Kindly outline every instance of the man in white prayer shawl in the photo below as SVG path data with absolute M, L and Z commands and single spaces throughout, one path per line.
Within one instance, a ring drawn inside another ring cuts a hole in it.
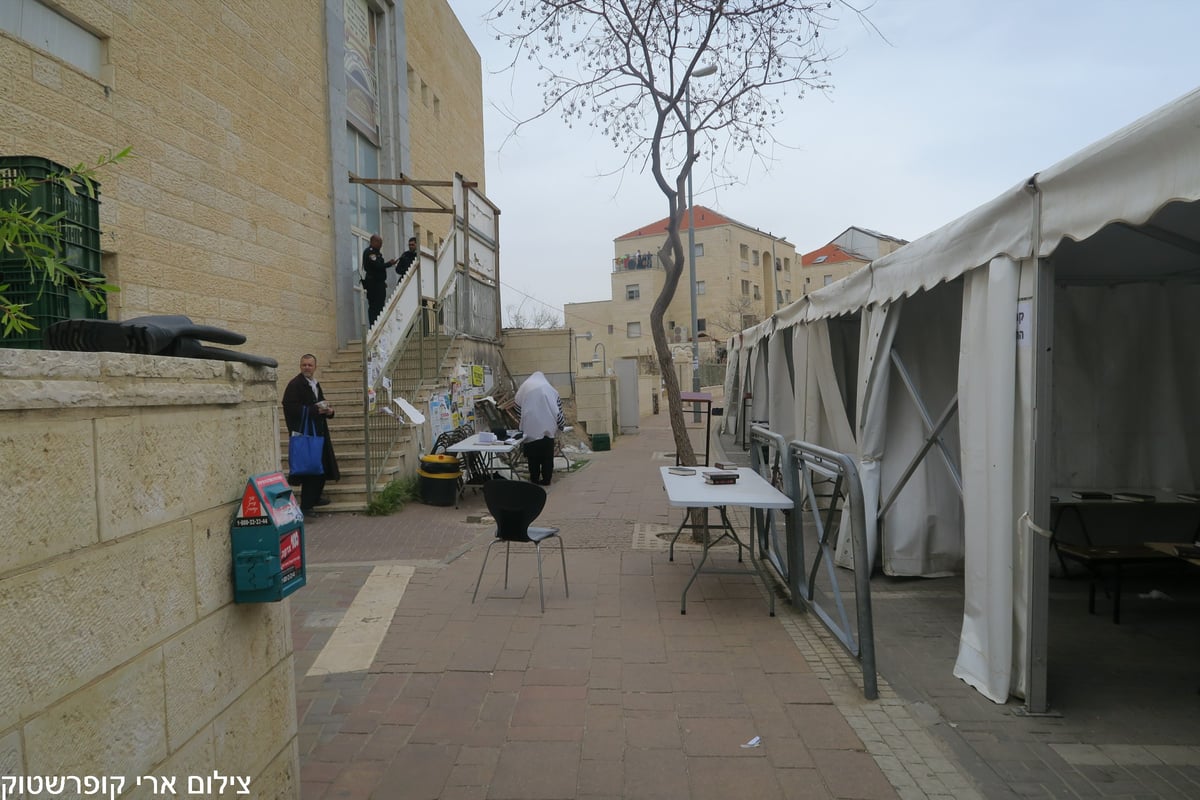
M 515 407 L 520 419 L 520 428 L 523 434 L 523 448 L 529 468 L 530 479 L 533 483 L 545 486 L 550 485 L 554 466 L 555 436 L 565 425 L 560 396 L 541 371 L 536 371 L 529 376 L 518 389 L 515 396 Z

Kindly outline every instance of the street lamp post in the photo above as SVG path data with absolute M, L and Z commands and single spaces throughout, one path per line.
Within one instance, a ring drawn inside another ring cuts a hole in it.
M 687 179 L 689 286 L 691 321 L 692 353 L 692 391 L 698 393 L 700 389 L 697 296 L 693 202 L 692 168 L 689 168 Z M 690 115 L 691 108 L 690 97 L 690 78 L 709 76 L 717 72 L 717 67 L 711 64 L 695 70 L 685 84 L 685 124 L 687 131 L 691 132 Z M 694 411 L 694 422 L 700 422 L 700 407 L 698 403 L 693 403 Z

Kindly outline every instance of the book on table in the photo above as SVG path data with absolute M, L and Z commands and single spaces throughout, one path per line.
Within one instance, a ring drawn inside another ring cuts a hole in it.
M 704 479 L 706 483 L 717 485 L 734 483 L 738 480 L 739 474 L 737 471 L 722 470 L 706 470 L 704 473 Z
M 738 467 L 738 465 L 732 462 L 718 461 L 714 461 L 714 467 L 719 470 L 736 471 Z
M 1200 492 L 1181 492 L 1176 495 L 1181 500 L 1191 502 L 1200 502 Z
M 678 466 L 668 467 L 669 474 L 684 476 L 696 475 L 696 469 L 690 467 Z
M 1112 495 L 1108 492 L 1091 490 L 1076 490 L 1071 492 L 1072 496 L 1077 499 L 1086 500 L 1107 500 L 1112 499 Z
M 1152 495 L 1143 493 L 1131 492 L 1118 492 L 1113 495 L 1113 499 L 1130 502 L 1154 502 L 1156 498 Z

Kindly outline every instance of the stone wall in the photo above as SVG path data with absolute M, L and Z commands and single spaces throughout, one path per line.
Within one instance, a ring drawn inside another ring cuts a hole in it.
M 564 400 L 572 396 L 572 370 L 573 364 L 571 351 L 573 339 L 569 330 L 561 329 L 506 329 L 503 333 L 504 360 L 518 386 L 534 371 L 542 371 Z M 578 348 L 588 346 L 590 342 L 579 340 L 573 346 Z
M 0 660 L 0 775 L 122 777 L 127 793 L 140 776 L 174 776 L 181 797 L 190 776 L 249 777 L 252 797 L 299 797 L 293 656 L 287 603 L 234 605 L 231 581 L 229 523 L 248 476 L 279 469 L 275 371 L 222 362 L 101 353 L 63 353 L 0 349 L 0 467 L 6 500 L 0 522 L 0 636 L 6 642 Z M 151 796 L 144 787 L 130 796 Z
M 608 377 L 585 378 L 581 377 L 576 380 L 576 412 L 577 420 L 589 436 L 599 433 L 608 434 L 611 440 L 616 438 L 619 428 L 617 422 L 616 382 L 614 378 Z

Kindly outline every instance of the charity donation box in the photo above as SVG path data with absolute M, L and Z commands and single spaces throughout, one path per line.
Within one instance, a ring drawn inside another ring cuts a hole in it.
M 278 602 L 306 583 L 303 514 L 282 472 L 253 475 L 247 482 L 238 511 L 231 525 L 234 595 L 235 603 Z

